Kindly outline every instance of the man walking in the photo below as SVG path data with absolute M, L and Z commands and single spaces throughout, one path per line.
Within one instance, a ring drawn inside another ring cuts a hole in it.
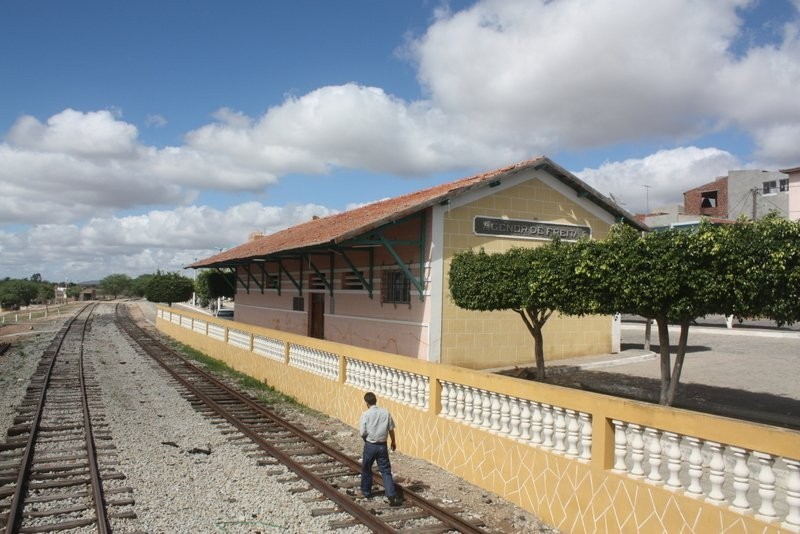
M 387 436 L 390 440 L 391 451 L 396 451 L 395 434 L 394 430 L 395 425 L 391 415 L 387 409 L 377 407 L 377 399 L 374 393 L 368 392 L 363 396 L 368 409 L 360 416 L 359 431 L 364 441 L 361 475 L 361 493 L 366 498 L 372 498 L 372 482 L 373 478 L 372 469 L 373 463 L 377 462 L 378 468 L 382 478 L 386 496 L 391 506 L 400 506 L 403 501 L 394 484 L 387 445 Z

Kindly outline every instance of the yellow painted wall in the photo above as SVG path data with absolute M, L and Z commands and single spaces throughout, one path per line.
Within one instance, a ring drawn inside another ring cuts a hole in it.
M 688 497 L 683 491 L 674 491 L 612 471 L 614 442 L 611 420 L 617 419 L 782 457 L 795 458 L 800 454 L 800 432 L 642 403 L 409 358 L 278 332 L 183 311 L 179 315 L 315 348 L 338 356 L 340 375 L 337 381 L 317 376 L 208 337 L 159 316 L 156 326 L 164 333 L 278 389 L 310 407 L 355 427 L 363 407 L 363 391 L 344 383 L 346 358 L 430 377 L 430 403 L 427 410 L 382 398 L 378 402 L 392 411 L 397 424 L 398 448 L 402 453 L 425 459 L 534 513 L 543 520 L 565 532 L 600 533 L 686 532 L 691 533 L 782 533 L 780 522 L 770 523 L 755 518 L 753 513 L 738 513 L 727 507 Z M 592 460 L 585 462 L 440 416 L 441 381 L 450 382 L 592 414 Z M 160 313 L 178 314 L 175 310 L 160 307 Z
M 532 365 L 533 359 L 534 341 L 516 312 L 476 312 L 459 309 L 453 302 L 449 294 L 449 265 L 455 252 L 484 249 L 488 252 L 502 252 L 512 247 L 539 246 L 547 241 L 501 238 L 475 235 L 473 231 L 473 219 L 477 216 L 530 220 L 563 224 L 590 226 L 593 239 L 604 238 L 610 225 L 538 179 L 532 179 L 514 187 L 500 191 L 469 204 L 449 210 L 444 217 L 444 281 L 445 295 L 442 314 L 442 363 L 476 369 L 485 369 L 517 365 Z M 545 359 L 550 362 L 575 356 L 608 353 L 611 347 L 611 317 L 597 316 L 577 318 L 554 316 L 544 325 Z

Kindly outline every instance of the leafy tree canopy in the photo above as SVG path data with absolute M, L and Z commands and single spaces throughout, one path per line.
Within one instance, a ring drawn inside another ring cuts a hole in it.
M 170 307 L 173 302 L 180 302 L 185 301 L 191 298 L 194 288 L 193 281 L 176 273 L 161 273 L 159 270 L 150 280 L 147 285 L 145 295 L 148 301 L 167 303 Z
M 16 305 L 23 306 L 27 306 L 36 300 L 39 293 L 40 283 L 27 280 L 13 279 L 8 279 L 0 284 L 0 304 L 3 307 L 10 307 Z
M 145 297 L 147 285 L 154 275 L 152 274 L 145 274 L 139 276 L 131 281 L 129 291 L 132 296 Z
M 223 272 L 216 270 L 209 271 L 203 271 L 208 273 L 207 277 L 208 295 L 209 299 L 214 299 L 222 297 L 233 298 L 235 297 L 235 276 L 233 272 Z
M 115 299 L 122 294 L 126 294 L 130 288 L 132 282 L 130 277 L 125 274 L 111 274 L 102 279 L 99 283 L 99 288 L 105 295 L 111 295 Z
M 591 295 L 576 292 L 572 281 L 577 262 L 586 247 L 583 243 L 571 244 L 556 241 L 534 248 L 513 248 L 505 252 L 488 254 L 483 250 L 457 253 L 451 262 L 449 276 L 450 292 L 455 304 L 462 308 L 479 311 L 510 310 L 517 313 L 534 339 L 534 357 L 537 367 L 537 379 L 543 379 L 545 375 L 542 328 L 554 311 L 576 315 L 591 313 L 598 306 Z

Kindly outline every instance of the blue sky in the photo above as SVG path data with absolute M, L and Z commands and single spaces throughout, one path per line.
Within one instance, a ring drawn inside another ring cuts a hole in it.
M 179 268 L 195 259 L 243 242 L 251 231 L 271 232 L 307 219 L 545 154 L 633 211 L 682 201 L 683 191 L 738 168 L 778 169 L 800 165 L 800 0 L 662 0 L 342 1 L 304 0 L 289 2 L 179 0 L 130 2 L 6 0 L 0 3 L 0 161 L 0 278 L 41 274 L 46 280 L 89 280 L 120 272 L 132 275 Z

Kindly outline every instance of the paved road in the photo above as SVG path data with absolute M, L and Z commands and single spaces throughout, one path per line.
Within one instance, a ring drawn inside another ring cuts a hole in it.
M 688 346 L 681 378 L 681 383 L 695 383 L 754 392 L 763 392 L 800 400 L 800 332 L 796 328 L 786 329 L 747 327 L 736 327 L 729 329 L 719 326 L 692 326 L 689 333 Z M 623 322 L 621 333 L 622 349 L 620 353 L 557 362 L 571 365 L 590 366 L 594 369 L 650 378 L 660 378 L 660 369 L 656 354 L 659 350 L 657 330 L 654 325 L 652 329 L 650 352 L 644 350 L 645 324 L 637 322 Z M 670 328 L 670 337 L 673 355 L 678 336 L 678 329 Z

